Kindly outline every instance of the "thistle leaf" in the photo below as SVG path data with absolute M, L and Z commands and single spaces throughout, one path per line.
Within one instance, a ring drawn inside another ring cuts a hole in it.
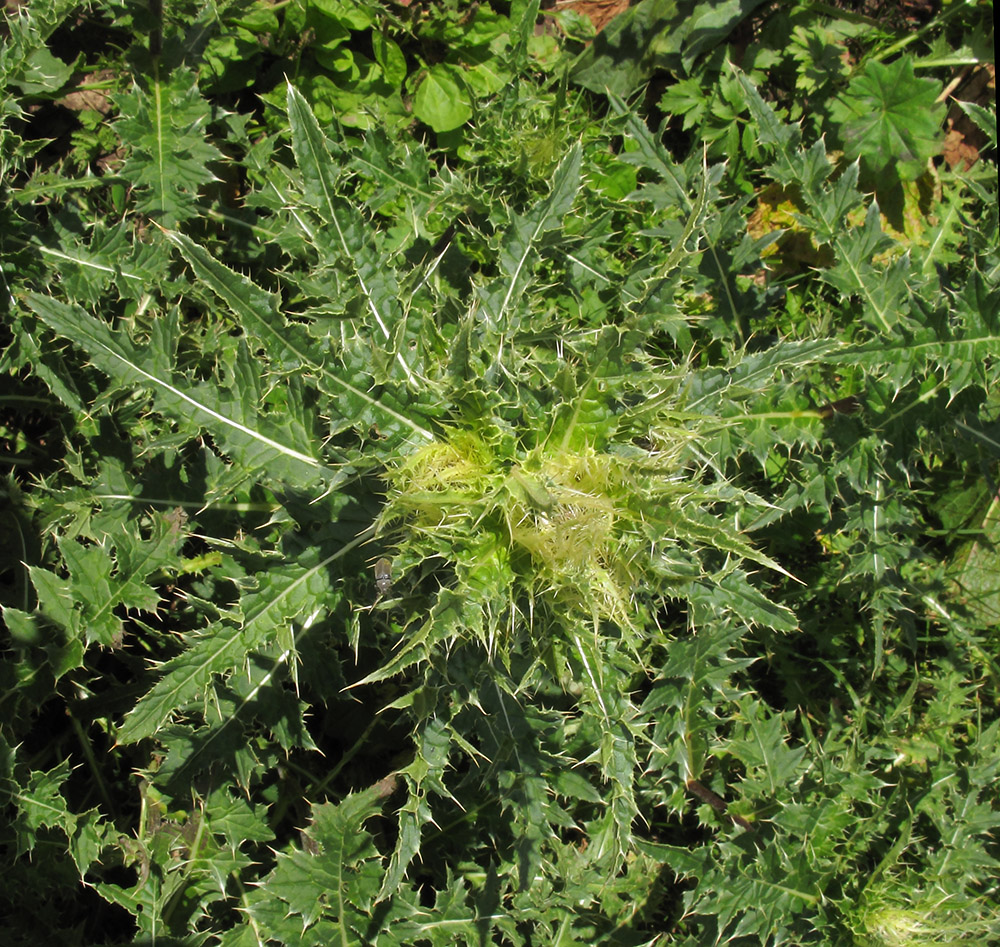
M 213 116 L 213 110 L 200 95 L 195 75 L 187 69 L 176 69 L 165 83 L 157 74 L 146 87 L 142 81 L 137 81 L 130 92 L 115 98 L 122 115 L 116 127 L 123 140 L 130 144 L 131 153 L 119 173 L 137 189 L 139 195 L 138 208 L 151 215 L 165 226 L 172 226 L 195 215 L 199 188 L 215 179 L 215 175 L 208 167 L 209 163 L 221 159 L 221 152 L 205 139 L 207 127 Z
M 329 145 L 321 130 L 314 114 L 301 94 L 289 83 L 287 90 L 287 105 L 294 154 L 305 184 L 305 198 L 320 217 L 322 231 L 311 233 L 309 237 L 337 250 L 344 265 L 350 266 L 353 271 L 375 329 L 392 349 L 394 359 L 409 384 L 417 378 L 397 342 L 406 334 L 405 317 L 399 302 L 399 290 L 392 271 L 375 253 L 360 214 L 337 195 Z M 324 235 L 328 227 L 334 239 L 329 240 Z
M 118 733 L 118 740 L 123 743 L 135 742 L 153 735 L 178 711 L 206 698 L 213 678 L 239 672 L 250 654 L 262 649 L 276 639 L 293 644 L 287 633 L 294 619 L 331 607 L 336 601 L 330 582 L 329 568 L 344 553 L 340 550 L 310 567 L 289 564 L 279 569 L 272 569 L 262 578 L 260 588 L 246 595 L 241 602 L 240 615 L 210 625 L 202 631 L 184 652 L 160 666 L 161 678 L 127 715 Z
M 559 227 L 572 205 L 580 186 L 582 151 L 578 142 L 561 161 L 553 176 L 550 193 L 524 215 L 511 214 L 509 225 L 504 235 L 499 258 L 499 267 L 504 275 L 479 292 L 486 313 L 493 323 L 494 331 L 500 333 L 516 331 L 519 322 L 513 313 L 532 276 L 532 266 L 540 256 L 547 234 Z
M 168 327 L 155 333 L 148 347 L 136 346 L 121 332 L 115 332 L 80 309 L 49 297 L 31 294 L 25 298 L 33 311 L 57 333 L 83 348 L 97 366 L 123 388 L 137 386 L 151 390 L 162 410 L 187 426 L 211 431 L 248 471 L 267 471 L 273 478 L 284 477 L 290 482 L 303 485 L 323 480 L 330 485 L 342 480 L 344 475 L 326 466 L 316 455 L 314 446 L 297 439 L 291 431 L 261 417 L 257 407 L 238 391 L 216 389 L 175 376 L 171 366 L 173 341 Z
M 293 372 L 308 366 L 322 390 L 333 398 L 339 416 L 333 421 L 333 431 L 339 431 L 353 426 L 366 427 L 376 423 L 384 435 L 416 436 L 429 441 L 433 435 L 420 424 L 412 407 L 408 410 L 386 391 L 380 398 L 369 394 L 370 383 L 361 388 L 347 370 L 332 367 L 330 355 L 321 356 L 318 345 L 301 326 L 291 323 L 280 314 L 277 297 L 230 270 L 182 233 L 168 232 L 167 237 L 178 247 L 196 275 L 225 305 L 236 321 L 262 345 L 269 363 L 280 371 Z

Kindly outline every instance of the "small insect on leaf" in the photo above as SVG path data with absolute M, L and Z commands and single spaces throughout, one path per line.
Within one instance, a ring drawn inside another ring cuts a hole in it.
M 389 559 L 382 557 L 375 563 L 374 570 L 377 589 L 380 595 L 388 594 L 391 590 L 393 583 L 391 574 L 392 564 Z

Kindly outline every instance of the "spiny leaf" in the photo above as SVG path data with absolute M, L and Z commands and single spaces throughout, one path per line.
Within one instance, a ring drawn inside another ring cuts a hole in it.
M 219 622 L 206 628 L 186 651 L 161 666 L 162 677 L 129 713 L 118 733 L 119 743 L 134 742 L 154 734 L 178 710 L 199 699 L 204 699 L 214 675 L 238 672 L 249 654 L 287 633 L 289 622 L 334 604 L 329 574 L 331 565 L 345 554 L 342 549 L 311 566 L 286 565 L 268 572 L 259 589 L 247 595 L 241 603 L 242 621 Z
M 496 280 L 479 292 L 486 312 L 493 322 L 495 332 L 502 333 L 513 331 L 518 324 L 511 314 L 532 276 L 531 265 L 538 258 L 546 234 L 560 226 L 572 205 L 579 187 L 582 152 L 580 145 L 576 142 L 554 172 L 550 193 L 525 215 L 512 215 L 500 251 L 499 264 L 504 277 Z
M 281 370 L 290 372 L 309 367 L 324 391 L 336 399 L 334 406 L 340 417 L 334 421 L 334 431 L 350 426 L 377 423 L 384 434 L 398 433 L 415 434 L 428 441 L 434 436 L 421 425 L 413 409 L 408 412 L 389 393 L 378 399 L 357 385 L 345 370 L 331 367 L 330 357 L 319 352 L 318 345 L 301 326 L 291 323 L 280 314 L 277 298 L 245 277 L 230 270 L 183 234 L 168 231 L 167 236 L 180 250 L 201 282 L 214 292 L 243 327 L 264 345 L 268 360 Z
M 135 346 L 122 332 L 116 332 L 78 308 L 51 298 L 30 293 L 26 298 L 31 309 L 58 334 L 81 346 L 99 368 L 124 387 L 139 386 L 152 390 L 163 410 L 185 423 L 193 423 L 210 431 L 232 450 L 247 470 L 266 470 L 276 476 L 285 475 L 292 483 L 305 484 L 319 480 L 335 483 L 343 479 L 345 475 L 327 467 L 316 457 L 313 445 L 296 442 L 276 425 L 262 421 L 256 405 L 249 404 L 244 398 L 175 376 L 169 368 L 172 361 L 169 332 L 165 325 L 155 333 L 148 347 Z
M 384 900 L 398 891 L 406 870 L 420 849 L 421 829 L 433 819 L 428 794 L 432 788 L 442 795 L 446 794 L 441 781 L 448 760 L 451 743 L 450 729 L 444 720 L 430 719 L 418 737 L 415 759 L 403 772 L 408 785 L 408 798 L 398 812 L 398 837 L 378 894 L 378 901 Z
M 319 214 L 321 222 L 336 235 L 335 245 L 341 254 L 343 263 L 352 267 L 370 314 L 379 333 L 390 346 L 395 346 L 405 319 L 399 303 L 398 289 L 391 269 L 375 253 L 359 213 L 338 196 L 329 147 L 314 114 L 303 96 L 289 83 L 287 90 L 287 104 L 294 153 L 305 184 L 305 198 Z M 416 380 L 403 352 L 396 349 L 393 355 L 408 383 Z M 319 239 L 320 235 L 312 233 L 311 238 Z
M 167 227 L 193 216 L 199 188 L 216 178 L 207 163 L 221 159 L 220 151 L 206 140 L 206 127 L 213 116 L 213 110 L 201 96 L 193 73 L 186 69 L 176 69 L 166 82 L 155 75 L 148 89 L 138 80 L 129 93 L 115 98 L 121 113 L 117 129 L 132 151 L 119 173 L 136 187 L 140 196 L 138 207 L 157 218 Z

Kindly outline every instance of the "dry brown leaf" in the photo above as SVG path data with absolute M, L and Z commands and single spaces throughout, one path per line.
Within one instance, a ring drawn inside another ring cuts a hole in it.
M 568 2 L 555 4 L 559 11 L 570 10 L 586 15 L 591 21 L 596 32 L 600 32 L 614 17 L 628 8 L 630 4 L 629 0 L 568 0 Z

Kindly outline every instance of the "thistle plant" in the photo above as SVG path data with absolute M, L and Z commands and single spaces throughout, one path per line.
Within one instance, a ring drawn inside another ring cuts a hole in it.
M 706 574 L 713 555 L 744 557 L 782 571 L 739 535 L 735 509 L 765 503 L 728 483 L 720 471 L 707 469 L 699 449 L 700 431 L 725 426 L 717 417 L 683 414 L 683 378 L 637 366 L 628 378 L 629 385 L 663 388 L 649 403 L 629 406 L 626 386 L 606 371 L 600 383 L 586 378 L 575 401 L 555 401 L 547 419 L 534 416 L 524 431 L 501 423 L 506 405 L 497 404 L 491 417 L 473 420 L 406 455 L 385 473 L 389 493 L 376 528 L 383 541 L 395 546 L 402 567 L 413 569 L 428 561 L 450 578 L 439 580 L 489 607 L 490 617 L 477 630 L 488 653 L 506 653 L 510 638 L 523 621 L 533 626 L 540 647 L 552 647 L 551 629 L 610 623 L 636 657 L 643 652 L 650 597 L 644 585 L 653 577 L 675 597 L 683 598 L 685 584 Z M 619 351 L 633 339 L 621 332 Z
M 793 125 L 717 47 L 749 5 L 677 5 L 684 32 L 661 28 L 669 4 L 635 6 L 629 35 L 673 38 L 663 60 L 726 82 L 697 101 L 698 75 L 665 96 L 694 121 L 725 100 L 714 151 L 611 94 L 605 54 L 583 53 L 575 71 L 552 36 L 536 36 L 537 2 L 457 11 L 331 3 L 169 8 L 159 51 L 115 72 L 100 135 L 78 135 L 62 165 L 48 166 L 23 126 L 79 80 L 48 48 L 50 34 L 77 8 L 41 1 L 23 6 L 0 53 L 4 185 L 0 250 L 4 321 L 0 415 L 11 473 L 3 488 L 5 526 L 0 771 L 5 897 L 14 943 L 72 940 L 83 926 L 92 941 L 245 944 L 916 944 L 958 941 L 941 908 L 984 939 L 995 935 L 998 811 L 995 512 L 998 322 L 996 172 L 939 173 L 934 210 L 893 233 L 863 182 L 864 168 L 893 166 L 890 148 L 911 107 L 885 77 L 937 98 L 934 62 L 867 69 L 840 97 L 892 106 L 866 112 L 855 163 L 828 152 L 816 121 Z M 780 189 L 815 254 L 767 268 L 783 237 L 759 207 Z M 800 4 L 792 65 L 813 48 L 848 69 L 819 12 Z M 913 140 L 916 176 L 935 147 L 933 114 Z M 138 29 L 131 6 L 97 4 L 125 36 Z M 48 891 L 76 889 L 76 912 L 56 921 Z M 101 176 L 69 173 L 111 137 Z M 250 112 L 236 106 L 256 70 L 261 87 Z M 204 62 L 187 62 L 188 38 L 204 34 Z M 988 135 L 991 113 L 969 111 Z
M 988 943 L 1000 933 L 1000 923 L 983 913 L 983 904 L 976 899 L 947 893 L 941 885 L 927 885 L 920 879 L 903 877 L 880 880 L 866 887 L 859 904 L 848 916 L 848 923 L 853 932 L 856 947 L 930 947 L 934 945 L 962 945 Z

